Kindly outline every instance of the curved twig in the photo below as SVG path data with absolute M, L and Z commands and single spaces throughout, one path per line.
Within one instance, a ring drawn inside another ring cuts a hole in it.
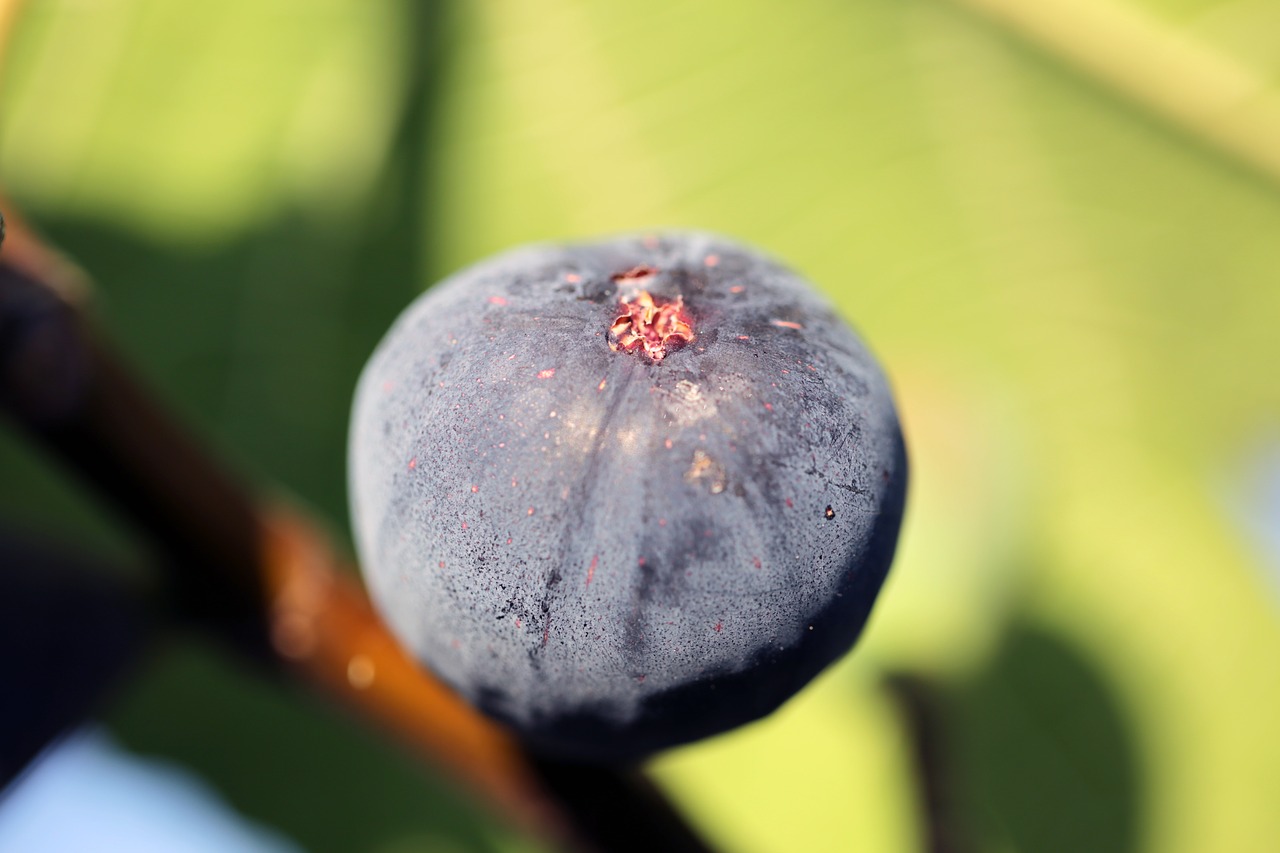
M 220 466 L 143 388 L 93 333 L 75 306 L 50 283 L 71 271 L 23 229 L 14 228 L 0 258 L 0 408 L 82 478 L 154 546 L 174 588 L 180 613 L 257 660 L 266 660 L 340 700 L 377 727 L 394 733 L 456 776 L 503 815 L 553 843 L 586 850 L 659 849 L 677 851 L 708 849 L 663 797 L 630 768 L 582 768 L 536 762 L 509 733 L 470 708 L 403 653 L 316 526 L 295 513 L 265 506 Z M 599 796 L 608 790 L 615 816 L 626 815 L 626 826 L 601 816 Z

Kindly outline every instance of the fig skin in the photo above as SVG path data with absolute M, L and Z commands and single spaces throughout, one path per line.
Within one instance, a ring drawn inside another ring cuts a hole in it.
M 513 250 L 457 273 L 418 298 L 398 319 L 365 368 L 357 389 L 350 435 L 350 495 L 358 551 L 375 604 L 408 651 L 480 710 L 512 726 L 533 749 L 555 757 L 594 762 L 633 761 L 664 748 L 721 732 L 770 713 L 854 644 L 891 563 L 903 510 L 908 469 L 890 387 L 870 353 L 811 286 L 778 263 L 717 235 L 677 233 L 571 246 L 542 245 Z M 640 287 L 664 305 L 681 300 L 693 340 L 675 340 L 659 360 L 611 346 L 610 329 Z

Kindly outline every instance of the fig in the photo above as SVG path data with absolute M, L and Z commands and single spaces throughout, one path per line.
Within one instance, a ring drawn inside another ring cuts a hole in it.
M 727 239 L 702 233 L 672 233 L 569 246 L 541 245 L 517 249 L 472 266 L 430 289 L 407 308 L 376 349 L 356 388 L 349 447 L 350 497 L 357 548 L 371 596 L 393 632 L 417 659 L 483 712 L 513 727 L 532 750 L 573 761 L 625 762 L 746 723 L 771 712 L 855 643 L 889 568 L 902 516 L 907 477 L 905 448 L 888 382 L 865 345 L 808 283 L 779 263 Z

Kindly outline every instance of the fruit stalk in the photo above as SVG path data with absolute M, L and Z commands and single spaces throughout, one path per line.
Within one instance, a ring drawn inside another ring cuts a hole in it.
M 509 734 L 470 709 L 401 652 L 314 523 L 261 502 L 190 435 L 99 340 L 68 293 L 81 292 L 75 272 L 10 217 L 8 238 L 0 258 L 0 410 L 89 486 L 155 548 L 179 606 L 179 615 L 232 644 L 239 652 L 334 696 L 370 723 L 401 738 L 462 781 L 508 819 L 556 844 L 579 849 L 708 850 L 660 793 L 630 769 L 537 764 Z M 600 821 L 598 796 L 608 790 L 617 820 Z

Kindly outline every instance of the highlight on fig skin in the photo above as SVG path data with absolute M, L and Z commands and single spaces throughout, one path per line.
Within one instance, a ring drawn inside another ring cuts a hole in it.
M 620 313 L 611 325 L 609 332 L 609 345 L 614 351 L 641 352 L 653 363 L 661 361 L 667 353 L 695 340 L 691 322 L 684 310 L 683 298 L 678 296 L 672 302 L 655 299 L 647 290 L 641 290 L 633 296 L 623 298 L 618 305 Z

